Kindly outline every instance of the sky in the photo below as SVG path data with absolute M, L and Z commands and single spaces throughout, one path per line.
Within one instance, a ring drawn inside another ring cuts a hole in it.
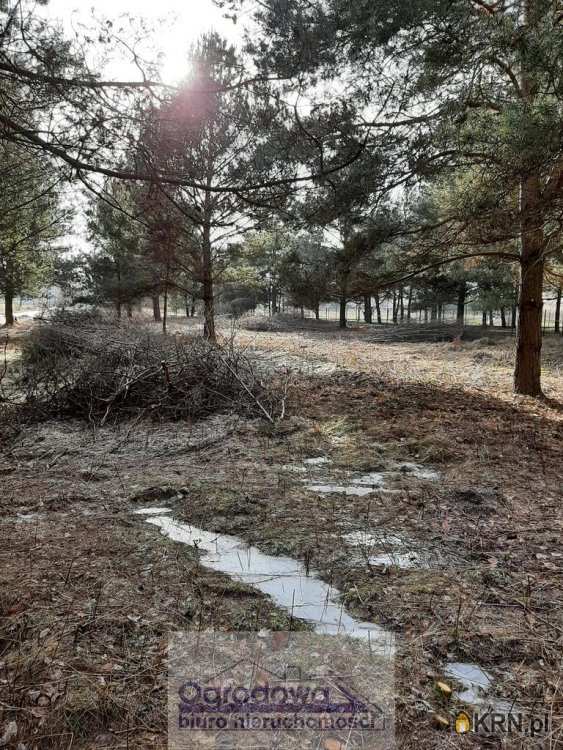
M 223 17 L 223 11 L 215 6 L 212 0 L 137 0 L 55 0 L 50 0 L 49 5 L 39 10 L 46 16 L 61 23 L 67 36 L 71 37 L 81 27 L 87 26 L 93 28 L 98 25 L 94 19 L 108 19 L 114 21 L 114 29 L 124 27 L 123 39 L 130 35 L 132 26 L 141 19 L 145 19 L 149 27 L 155 30 L 150 36 L 150 42 L 143 49 L 147 59 L 156 60 L 158 52 L 162 54 L 160 65 L 161 77 L 164 82 L 174 84 L 183 79 L 189 72 L 186 60 L 188 45 L 204 32 L 215 30 L 235 44 L 241 40 L 242 27 Z M 70 198 L 78 209 L 73 224 L 73 228 L 67 239 L 70 246 L 77 250 L 87 250 L 91 247 L 87 237 L 83 208 L 87 205 L 81 191 L 71 187 Z M 131 55 L 123 49 L 123 54 L 114 58 L 104 71 L 104 77 L 116 80 L 140 80 L 139 70 L 131 62 Z M 136 21 L 128 21 L 127 15 L 131 16 Z
M 187 74 L 186 51 L 191 42 L 206 31 L 215 30 L 235 43 L 240 39 L 242 29 L 231 20 L 223 18 L 223 11 L 215 6 L 212 0 L 147 0 L 63 0 L 51 0 L 44 11 L 50 18 L 59 19 L 69 34 L 81 24 L 91 24 L 93 16 L 114 21 L 121 18 L 122 25 L 127 28 L 131 25 L 123 16 L 128 14 L 137 19 L 143 18 L 156 30 L 152 36 L 152 43 L 163 55 L 161 67 L 162 80 L 175 84 Z M 123 58 L 120 62 L 114 61 L 108 70 L 112 76 L 123 78 L 129 75 L 138 78 L 138 71 Z M 146 50 L 152 57 L 153 51 Z

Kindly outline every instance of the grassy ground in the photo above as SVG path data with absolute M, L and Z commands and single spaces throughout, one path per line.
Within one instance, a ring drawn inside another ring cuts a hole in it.
M 397 727 L 399 748 L 539 747 L 526 737 L 460 738 L 438 727 L 437 717 L 455 712 L 436 687 L 447 661 L 475 661 L 493 674 L 498 695 L 551 718 L 554 731 L 543 747 L 562 747 L 563 691 L 560 672 L 563 640 L 562 457 L 563 348 L 561 339 L 547 339 L 543 378 L 550 403 L 510 395 L 512 343 L 370 345 L 363 329 L 342 334 L 327 327 L 326 331 L 237 333 L 240 344 L 260 352 L 269 367 L 293 370 L 286 422 L 278 429 L 227 415 L 194 424 L 130 423 L 96 429 L 74 421 L 27 427 L 3 447 L 0 463 L 2 521 L 0 530 L 0 698 L 3 714 L 0 735 L 14 722 L 18 733 L 7 740 L 7 747 L 165 747 L 165 652 L 167 632 L 174 629 L 284 629 L 294 625 L 287 614 L 253 590 L 205 568 L 195 548 L 170 542 L 131 511 L 143 505 L 167 505 L 175 516 L 206 529 L 235 533 L 271 554 L 286 554 L 301 560 L 340 588 L 346 608 L 397 633 Z M 351 472 L 384 471 L 401 462 L 415 462 L 439 471 L 439 482 L 398 474 L 391 482 L 392 491 L 361 497 L 311 492 L 302 478 L 342 480 Z M 410 568 L 369 562 L 373 554 L 391 553 L 389 539 L 397 538 L 422 563 Z M 353 531 L 369 532 L 377 539 L 366 549 L 349 549 L 346 536 Z M 306 458 L 324 457 L 331 463 L 301 472 Z

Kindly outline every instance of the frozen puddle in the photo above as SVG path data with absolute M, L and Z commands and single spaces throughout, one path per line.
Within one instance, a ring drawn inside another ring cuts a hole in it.
M 366 548 L 384 545 L 403 546 L 405 543 L 403 539 L 397 535 L 381 533 L 380 534 L 363 531 L 356 531 L 345 534 L 343 538 L 350 546 L 364 547 Z
M 331 463 L 330 458 L 322 457 L 316 457 L 305 459 L 302 465 L 290 464 L 286 464 L 282 465 L 282 469 L 288 471 L 295 473 L 305 473 L 314 467 L 326 465 Z
M 340 494 L 360 496 L 365 496 L 370 494 L 378 488 L 383 486 L 385 482 L 385 476 L 381 473 L 372 473 L 350 479 L 348 484 L 328 483 L 315 483 L 307 485 L 307 489 L 322 494 L 336 493 Z
M 406 550 L 407 542 L 402 538 L 394 534 L 376 533 L 361 531 L 355 531 L 344 535 L 343 539 L 349 546 L 357 548 L 359 552 L 359 556 L 371 565 L 380 565 L 404 569 L 425 567 L 426 563 L 417 552 Z M 391 547 L 398 547 L 403 551 L 388 551 L 378 554 L 372 554 L 378 549 L 387 549 Z
M 147 522 L 160 528 L 161 532 L 174 541 L 189 544 L 206 553 L 201 562 L 208 568 L 227 574 L 233 579 L 252 586 L 271 597 L 275 604 L 289 611 L 297 618 L 313 624 L 316 632 L 323 634 L 345 634 L 360 638 L 380 638 L 387 633 L 375 624 L 356 620 L 337 602 L 339 590 L 308 574 L 301 563 L 289 557 L 274 557 L 263 553 L 255 547 L 250 547 L 237 537 L 209 532 L 187 524 L 178 522 L 166 516 L 148 518 Z
M 397 470 L 404 474 L 408 474 L 413 476 L 418 479 L 432 481 L 436 481 L 440 479 L 440 474 L 432 469 L 413 463 L 405 462 L 398 465 Z
M 412 552 L 413 553 L 387 553 L 379 555 L 369 556 L 368 561 L 370 565 L 380 565 L 388 567 L 395 567 L 403 569 L 416 568 L 424 567 L 424 563 L 416 553 Z
M 373 487 L 360 486 L 356 485 L 319 484 L 307 485 L 307 489 L 320 494 L 326 494 L 335 493 L 348 495 L 363 496 L 369 495 L 374 491 Z
M 455 697 L 460 701 L 470 705 L 487 707 L 499 713 L 508 713 L 515 710 L 519 710 L 514 704 L 507 701 L 498 700 L 489 696 L 493 683 L 493 677 L 478 665 L 470 663 L 451 662 L 447 664 L 443 674 L 459 682 L 463 686 L 463 690 L 455 693 Z
M 158 515 L 172 512 L 172 509 L 164 507 L 148 507 L 144 508 L 138 509 L 132 512 L 138 515 Z
M 305 459 L 303 463 L 310 466 L 325 465 L 330 463 L 330 459 L 329 459 L 325 457 L 315 457 L 313 458 Z
M 410 475 L 419 480 L 436 481 L 440 478 L 439 474 L 432 469 L 412 463 L 403 463 L 397 465 L 395 469 L 385 472 L 373 472 L 358 476 L 351 476 L 343 481 L 342 479 L 333 481 L 329 478 L 323 478 L 316 481 L 302 480 L 307 483 L 307 489 L 318 494 L 326 494 L 333 493 L 363 497 L 378 491 L 390 493 L 399 490 L 385 489 L 387 480 L 397 479 L 404 475 Z M 329 463 L 328 459 L 308 459 L 305 463 L 310 466 L 321 465 Z M 296 467 L 296 471 L 302 470 Z

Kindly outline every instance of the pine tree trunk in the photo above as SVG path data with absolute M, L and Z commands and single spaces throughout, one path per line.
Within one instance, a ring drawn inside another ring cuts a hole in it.
M 373 322 L 372 311 L 372 304 L 371 295 L 364 295 L 364 321 L 370 324 Z
M 346 295 L 341 295 L 339 303 L 339 328 L 347 328 L 347 321 L 346 317 L 347 311 L 347 299 Z
M 525 178 L 522 184 L 521 195 L 521 253 L 520 272 L 519 317 L 517 333 L 517 345 L 514 387 L 516 393 L 532 396 L 541 396 L 541 361 L 544 261 L 543 254 L 545 242 L 540 204 L 541 196 L 540 180 L 535 176 Z
M 399 291 L 399 301 L 400 317 L 400 321 L 403 322 L 405 317 L 404 295 L 403 288 L 401 287 Z
M 13 302 L 14 296 L 13 291 L 10 287 L 6 287 L 4 295 L 4 306 L 5 324 L 8 328 L 14 325 L 15 321 L 13 310 Z
M 164 292 L 164 303 L 163 307 L 162 328 L 163 334 L 166 335 L 167 331 L 168 307 L 168 280 L 165 285 Z
M 160 299 L 160 295 L 156 294 L 152 296 L 153 316 L 155 322 L 161 322 Z
M 185 303 L 185 307 L 186 317 L 189 318 L 190 316 L 190 302 L 189 295 L 185 293 L 185 299 L 184 297 Z
M 128 302 L 126 306 L 127 313 L 127 317 L 128 319 L 132 319 L 133 317 L 133 310 L 132 303 Z
M 489 323 L 490 327 L 494 327 L 494 312 L 495 311 L 491 310 L 489 312 Z
M 545 236 L 543 227 L 544 215 L 542 208 L 542 189 L 540 177 L 536 173 L 522 178 L 520 194 L 521 233 L 519 306 L 516 359 L 514 378 L 515 393 L 532 396 L 542 396 L 541 383 L 542 326 Z M 534 68 L 535 62 L 534 57 L 524 48 L 520 57 L 520 91 L 526 106 L 533 110 L 539 93 L 537 72 Z M 531 30 L 538 31 L 542 17 L 544 5 L 536 0 L 525 0 L 522 7 L 522 24 Z
M 214 299 L 213 276 L 210 234 L 210 227 L 206 223 L 203 230 L 203 245 L 202 249 L 203 271 L 203 291 L 204 313 L 204 337 L 212 342 L 216 342 L 216 337 L 214 311 Z
M 561 313 L 562 291 L 561 285 L 557 290 L 556 302 L 555 313 L 555 333 L 559 333 L 561 329 Z
M 409 288 L 408 302 L 407 307 L 407 320 L 409 321 L 411 320 L 412 308 L 412 304 L 413 290 L 411 285 Z
M 456 317 L 457 323 L 463 326 L 464 322 L 465 312 L 465 307 L 467 292 L 467 281 L 463 281 L 458 284 L 457 305 L 457 312 Z
M 320 319 L 320 304 L 321 303 L 317 302 L 314 307 L 315 319 L 318 320 Z
M 375 300 L 376 314 L 377 318 L 377 322 L 380 326 L 382 323 L 381 306 L 380 304 L 379 293 L 376 292 L 374 296 Z
M 507 324 L 506 311 L 505 309 L 502 305 L 500 308 L 501 323 L 501 327 L 503 328 L 507 328 Z
M 116 304 L 116 314 L 118 319 L 120 320 L 122 316 L 122 305 L 121 301 L 117 301 Z

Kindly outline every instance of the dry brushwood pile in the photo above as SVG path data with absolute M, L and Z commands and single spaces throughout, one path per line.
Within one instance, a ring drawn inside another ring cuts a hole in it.
M 350 330 L 362 335 L 364 341 L 375 344 L 398 343 L 431 343 L 484 340 L 484 328 L 477 326 L 462 325 L 457 322 L 443 322 L 437 321 L 425 323 L 409 322 L 402 324 L 370 324 L 350 322 L 347 329 L 341 329 L 337 321 L 295 317 L 283 314 L 279 314 L 271 317 L 259 316 L 249 317 L 242 320 L 239 326 L 244 330 L 252 332 L 279 333 L 289 333 L 302 331 L 310 333 L 337 334 L 346 335 Z M 500 341 L 504 340 L 513 332 L 508 329 L 488 329 L 486 335 Z
M 24 419 L 79 418 L 100 423 L 135 416 L 151 416 L 160 420 L 200 419 L 218 412 L 229 411 L 273 421 L 283 415 L 284 397 L 281 391 L 264 383 L 258 376 L 252 363 L 242 352 L 231 345 L 218 346 L 196 337 L 168 337 L 142 329 L 86 316 L 61 316 L 34 329 L 22 352 L 22 382 L 25 398 L 22 408 Z

